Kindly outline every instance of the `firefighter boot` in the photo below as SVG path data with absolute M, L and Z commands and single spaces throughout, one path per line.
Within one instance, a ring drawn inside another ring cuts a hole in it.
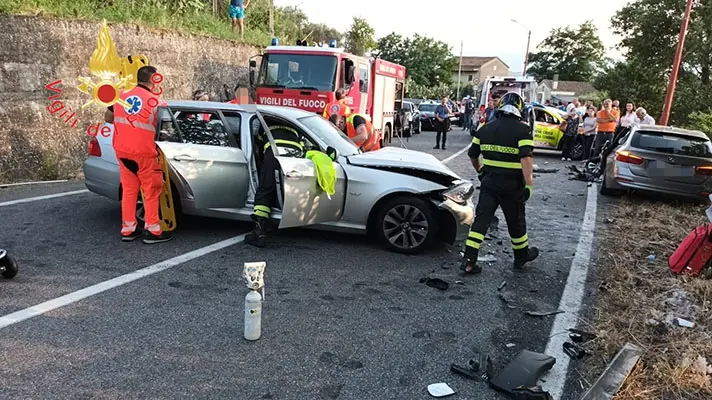
M 514 269 L 522 269 L 526 263 L 530 262 L 534 260 L 539 256 L 539 252 L 538 248 L 531 246 L 533 247 L 527 247 L 523 249 L 514 250 Z
M 476 259 L 474 260 L 468 259 L 470 258 L 465 258 L 462 263 L 460 267 L 461 270 L 463 271 L 461 275 L 469 275 L 478 274 L 482 272 L 482 268 L 476 263 Z
M 251 217 L 255 222 L 255 227 L 245 238 L 245 243 L 261 248 L 266 246 L 266 241 L 267 237 L 266 235 L 268 223 L 269 222 L 267 218 L 259 216 L 253 214 Z

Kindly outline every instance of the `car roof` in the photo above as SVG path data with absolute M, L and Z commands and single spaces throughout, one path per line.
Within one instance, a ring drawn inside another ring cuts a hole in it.
M 170 100 L 166 102 L 170 107 L 193 108 L 240 111 L 253 113 L 257 110 L 281 115 L 292 119 L 296 119 L 308 116 L 317 115 L 314 113 L 291 107 L 249 104 L 239 104 L 207 101 L 181 100 Z
M 638 130 L 653 131 L 662 133 L 673 134 L 696 137 L 696 138 L 707 139 L 709 140 L 709 138 L 704 132 L 697 130 L 691 130 L 675 127 L 659 125 L 639 124 L 638 126 Z

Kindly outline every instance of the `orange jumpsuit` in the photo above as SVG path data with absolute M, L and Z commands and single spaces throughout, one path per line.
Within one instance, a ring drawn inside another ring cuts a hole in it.
M 328 120 L 333 114 L 337 114 L 341 116 L 345 116 L 351 114 L 351 109 L 344 104 L 344 99 L 339 101 L 333 102 L 326 105 L 323 112 L 323 117 Z
M 358 114 L 354 113 L 349 115 L 346 122 L 347 134 L 348 138 L 354 138 L 357 134 L 357 126 L 354 125 L 356 117 L 360 117 L 365 123 L 368 134 L 368 138 L 364 141 L 359 143 L 354 143 L 358 146 L 363 149 L 364 152 L 374 151 L 380 149 L 380 144 L 378 139 L 378 135 L 375 134 L 373 127 L 370 121 L 362 116 Z
M 140 85 L 128 91 L 121 94 L 120 98 L 131 104 L 130 109 L 115 103 L 114 110 L 114 129 L 113 146 L 120 166 L 120 179 L 122 187 L 122 224 L 121 235 L 126 236 L 131 235 L 137 229 L 136 212 L 136 205 L 140 189 L 144 189 L 145 229 L 155 235 L 161 235 L 162 231 L 160 226 L 159 213 L 159 202 L 162 189 L 162 168 L 158 160 L 158 153 L 155 141 L 157 118 L 157 107 L 167 104 L 148 89 Z

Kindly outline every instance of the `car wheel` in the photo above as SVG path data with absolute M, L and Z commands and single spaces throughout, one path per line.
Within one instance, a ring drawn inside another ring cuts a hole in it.
M 413 130 L 413 128 L 412 123 L 408 123 L 408 125 L 404 128 L 402 132 L 402 136 L 407 138 L 411 137 Z
M 14 278 L 17 274 L 19 269 L 17 264 L 6 252 L 4 257 L 0 258 L 0 270 L 2 270 L 2 277 L 6 279 L 10 279 Z
M 424 200 L 413 196 L 402 196 L 387 200 L 377 212 L 374 226 L 380 241 L 389 249 L 399 253 L 410 254 L 418 253 L 428 247 L 434 239 L 437 232 L 435 213 L 431 204 Z
M 584 152 L 583 142 L 580 135 L 576 138 L 575 142 L 572 147 L 570 154 L 572 159 L 575 160 L 581 160 L 583 156 Z
M 623 194 L 623 190 L 609 188 L 606 184 L 607 176 L 605 172 L 604 172 L 601 183 L 600 189 L 599 191 L 601 195 L 608 196 L 619 196 Z

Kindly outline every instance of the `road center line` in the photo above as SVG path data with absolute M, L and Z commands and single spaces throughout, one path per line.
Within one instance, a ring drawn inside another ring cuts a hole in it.
M 562 345 L 568 340 L 568 328 L 577 328 L 578 320 L 578 314 L 581 310 L 582 300 L 585 294 L 586 281 L 590 264 L 596 219 L 598 187 L 594 184 L 588 188 L 586 207 L 576 251 L 564 290 L 561 297 L 559 309 L 566 312 L 556 315 L 551 331 L 545 354 L 556 358 L 556 363 L 544 378 L 546 381 L 542 386 L 549 391 L 554 399 L 561 399 L 566 381 L 570 358 L 563 351 Z
M 86 193 L 90 190 L 84 189 L 82 190 L 72 191 L 34 197 L 20 199 L 9 201 L 4 202 L 0 202 L 0 207 L 8 206 L 25 203 L 43 200 L 73 195 Z
M 7 315 L 0 317 L 0 329 L 48 312 L 79 301 L 89 297 L 134 281 L 174 267 L 181 264 L 222 249 L 243 242 L 246 234 L 242 234 L 192 251 L 129 273 L 79 290 L 33 306 Z
M 471 146 L 469 143 L 466 147 L 460 150 L 454 154 L 440 161 L 443 163 L 446 164 L 459 156 L 468 150 Z

